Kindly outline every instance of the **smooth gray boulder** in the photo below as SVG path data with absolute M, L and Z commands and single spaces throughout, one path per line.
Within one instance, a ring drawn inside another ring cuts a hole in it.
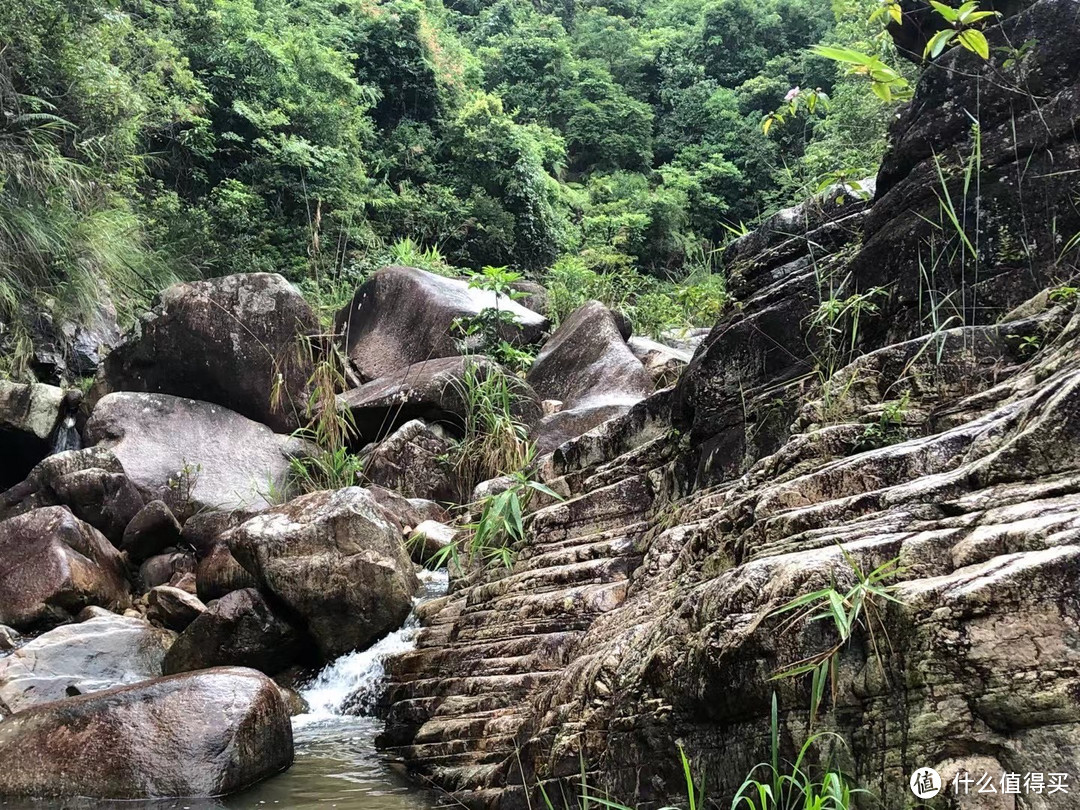
M 122 555 L 100 532 L 77 518 L 65 507 L 54 506 L 41 508 L 0 522 L 0 622 L 21 631 L 47 628 L 69 621 L 88 605 L 98 605 L 113 610 L 124 610 L 131 602 Z
M 0 709 L 13 713 L 41 703 L 108 689 L 159 677 L 165 653 L 176 638 L 175 634 L 138 619 L 113 615 L 55 628 L 31 640 L 9 655 L 0 659 Z
M 460 354 L 460 346 L 454 335 L 454 321 L 476 315 L 486 308 L 496 306 L 515 315 L 519 325 L 505 325 L 503 338 L 513 343 L 523 345 L 538 341 L 550 325 L 548 319 L 509 299 L 484 290 L 470 288 L 467 281 L 443 277 L 415 268 L 393 266 L 380 269 L 358 288 L 349 304 L 337 313 L 335 325 L 352 365 L 364 381 L 374 380 L 416 363 Z
M 227 535 L 230 551 L 264 590 L 302 620 L 325 660 L 363 647 L 401 625 L 411 608 L 412 597 L 419 585 L 400 531 L 389 523 L 370 492 L 356 486 L 332 492 L 318 492 L 305 495 L 255 516 Z
M 226 665 L 250 667 L 272 676 L 294 664 L 305 647 L 300 633 L 274 612 L 263 596 L 253 587 L 232 592 L 215 601 L 188 625 L 164 658 L 161 671 L 165 675 Z
M 309 353 L 303 350 L 302 342 L 319 331 L 317 318 L 300 293 L 278 274 L 251 273 L 178 284 L 163 291 L 153 309 L 143 317 L 134 331 L 105 358 L 90 398 L 95 400 L 116 391 L 133 391 L 173 395 L 217 404 L 266 425 L 279 432 L 290 432 L 301 426 L 306 405 L 308 380 L 313 369 Z
M 207 509 L 264 508 L 271 493 L 283 493 L 287 486 L 290 456 L 304 451 L 304 444 L 219 405 L 162 394 L 122 392 L 108 395 L 98 402 L 84 430 L 89 442 L 112 451 L 119 458 L 125 471 L 147 497 L 164 500 L 179 518 Z
M 627 345 L 614 314 L 600 302 L 590 301 L 571 314 L 559 327 L 545 345 L 526 376 L 526 380 L 542 400 L 557 400 L 563 402 L 561 410 L 543 418 L 532 432 L 540 453 L 548 452 L 610 419 L 623 414 L 653 391 L 653 381 L 649 373 Z
M 242 668 L 222 668 L 168 677 L 32 707 L 0 722 L 0 797 L 139 799 L 219 796 L 242 790 L 291 766 L 294 754 L 291 721 L 279 688 L 263 674 Z

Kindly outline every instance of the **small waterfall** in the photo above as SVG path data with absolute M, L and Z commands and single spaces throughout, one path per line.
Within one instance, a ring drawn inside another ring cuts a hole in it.
M 55 454 L 71 450 L 81 449 L 81 440 L 76 427 L 76 422 L 74 414 L 68 414 L 61 421 L 54 433 L 50 454 Z
M 387 658 L 413 649 L 420 626 L 414 610 L 401 627 L 365 650 L 346 654 L 328 665 L 300 692 L 309 705 L 309 712 L 294 718 L 294 725 L 300 726 L 346 715 L 361 716 L 370 714 L 384 684 L 385 674 L 384 663 Z M 414 601 L 414 607 L 445 594 L 448 586 L 447 571 L 423 571 L 419 574 L 424 589 Z

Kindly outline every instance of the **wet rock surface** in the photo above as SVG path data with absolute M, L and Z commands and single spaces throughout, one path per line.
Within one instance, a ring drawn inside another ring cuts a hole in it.
M 0 796 L 10 799 L 21 797 L 81 797 L 115 799 L 217 796 L 235 792 L 292 765 L 293 741 L 289 715 L 278 687 L 261 673 L 238 668 L 221 668 L 156 680 L 33 707 L 0 722 Z
M 98 605 L 114 610 L 122 610 L 130 604 L 129 588 L 121 555 L 104 536 L 90 525 L 74 517 L 66 507 L 54 506 L 41 508 L 0 522 L 0 622 L 20 630 L 44 629 L 68 621 L 89 605 Z
M 55 628 L 29 641 L 10 655 L 0 659 L 0 709 L 9 713 L 21 711 L 31 706 L 160 677 L 163 657 L 175 638 L 174 634 L 138 619 L 109 615 Z
M 321 656 L 327 660 L 365 646 L 401 624 L 411 608 L 411 600 L 419 585 L 399 530 L 387 521 L 371 493 L 355 486 L 332 492 L 315 492 L 255 516 L 227 534 L 228 549 L 262 589 L 304 623 L 306 632 L 313 638 Z

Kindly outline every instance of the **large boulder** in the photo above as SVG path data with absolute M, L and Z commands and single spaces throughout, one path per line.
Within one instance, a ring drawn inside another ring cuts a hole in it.
M 470 288 L 468 281 L 447 278 L 413 268 L 392 265 L 377 272 L 358 288 L 351 302 L 336 315 L 336 331 L 343 336 L 347 354 L 354 368 L 365 381 L 377 379 L 399 369 L 427 360 L 458 355 L 459 345 L 453 333 L 455 321 L 479 314 L 485 308 L 497 307 L 514 315 L 519 325 L 505 325 L 503 338 L 519 345 L 537 342 L 550 325 L 546 318 L 505 297 L 496 298 L 493 292 Z
M 542 400 L 557 400 L 563 404 L 560 411 L 544 418 L 533 431 L 540 452 L 547 452 L 608 420 L 624 413 L 654 390 L 652 377 L 628 346 L 614 314 L 600 302 L 590 301 L 571 314 L 559 327 L 536 359 L 526 379 Z
M 108 395 L 98 402 L 84 430 L 89 442 L 110 449 L 120 460 L 126 472 L 147 497 L 164 500 L 176 515 L 183 517 L 204 509 L 260 508 L 268 505 L 267 498 L 284 493 L 288 483 L 291 456 L 305 451 L 303 443 L 218 405 L 164 394 L 122 392 Z
M 0 456 L 5 460 L 0 469 L 0 487 L 7 488 L 21 481 L 37 463 L 49 453 L 53 433 L 58 421 L 65 392 L 59 387 L 40 384 L 21 384 L 6 380 L 0 380 Z
M 289 623 L 275 613 L 262 595 L 253 587 L 229 593 L 213 603 L 190 623 L 164 658 L 162 670 L 165 675 L 226 665 L 250 667 L 272 676 L 295 663 L 304 646 L 302 637 Z
M 512 410 L 519 421 L 530 427 L 539 420 L 541 413 L 539 399 L 531 387 L 484 356 L 471 355 L 448 357 L 422 361 L 397 370 L 385 377 L 371 381 L 338 396 L 339 407 L 349 411 L 361 437 L 368 441 L 380 440 L 404 424 L 416 419 L 439 425 L 452 432 L 459 433 L 464 430 L 468 407 L 467 387 L 470 380 L 480 380 L 491 374 L 503 374 L 516 395 Z
M 41 508 L 0 522 L 0 622 L 20 630 L 45 628 L 69 621 L 87 605 L 98 605 L 114 610 L 123 610 L 131 603 L 122 555 L 100 532 L 77 518 L 66 508 L 57 506 Z
M 72 450 L 48 456 L 34 467 L 24 480 L 0 494 L 0 519 L 26 513 L 40 506 L 66 505 L 76 517 L 89 523 L 107 536 L 114 544 L 119 545 L 126 526 L 143 505 L 143 498 L 114 454 L 103 448 L 87 448 L 82 450 Z
M 139 619 L 117 616 L 107 616 L 55 628 L 30 641 L 11 654 L 0 659 L 0 712 L 16 712 L 37 704 L 159 677 L 164 657 L 176 635 Z
M 301 427 L 308 381 L 313 371 L 309 353 L 301 344 L 319 331 L 317 318 L 300 293 L 278 274 L 251 273 L 175 285 L 161 293 L 158 301 L 130 336 L 106 357 L 91 397 L 95 399 L 117 390 L 167 394 L 215 403 L 284 433 Z
M 399 493 L 404 497 L 452 501 L 457 493 L 447 458 L 452 446 L 444 431 L 418 420 L 408 422 L 373 448 L 367 455 L 364 462 L 364 477 L 371 482 Z
M 419 585 L 400 532 L 387 521 L 371 493 L 356 486 L 336 491 L 311 493 L 255 516 L 227 535 L 230 549 L 242 566 L 254 576 L 259 586 L 305 622 L 323 657 L 329 659 L 365 646 L 391 630 L 399 627 L 409 613 L 412 597 Z
M 290 766 L 293 760 L 292 727 L 279 687 L 259 672 L 237 668 L 222 668 L 160 679 L 33 707 L 0 722 L 0 797 L 123 799 L 219 796 L 241 790 Z

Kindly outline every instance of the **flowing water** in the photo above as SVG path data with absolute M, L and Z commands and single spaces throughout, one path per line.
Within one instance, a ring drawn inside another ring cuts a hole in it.
M 81 449 L 81 441 L 80 436 L 76 427 L 76 421 L 73 415 L 67 415 L 62 421 L 55 431 L 50 450 L 50 454 L 56 454 L 71 450 L 76 450 Z
M 246 808 L 304 810 L 308 808 L 351 810 L 428 810 L 435 806 L 435 796 L 407 779 L 375 749 L 375 738 L 382 729 L 382 722 L 369 715 L 384 683 L 384 662 L 389 656 L 412 649 L 419 629 L 419 621 L 411 614 L 402 627 L 366 650 L 346 655 L 329 665 L 299 692 L 309 704 L 309 712 L 293 718 L 296 757 L 292 768 L 239 794 L 216 800 L 187 799 L 152 802 L 70 802 L 0 800 L 2 810 L 65 810 L 106 807 L 117 810 L 239 810 Z M 446 572 L 421 572 L 423 589 L 415 604 L 443 595 L 447 588 Z

